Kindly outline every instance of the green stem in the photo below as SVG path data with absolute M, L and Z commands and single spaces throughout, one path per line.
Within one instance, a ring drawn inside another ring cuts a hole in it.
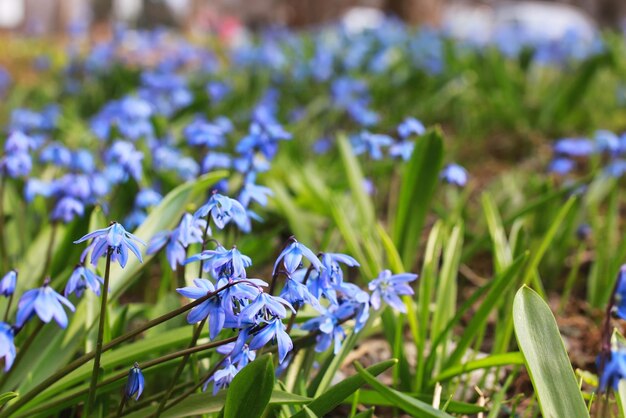
M 95 351 L 92 351 L 75 360 L 46 379 L 38 385 L 22 396 L 18 398 L 16 402 L 10 405 L 7 410 L 0 413 L 0 417 L 7 417 L 63 377 L 91 360 L 95 357 Z M 234 281 L 198 299 L 192 302 L 153 320 L 136 329 L 116 338 L 103 346 L 102 352 L 106 352 L 117 345 L 130 339 L 142 333 L 151 328 L 169 320 L 199 305 L 223 290 L 240 282 Z
M 100 311 L 99 323 L 94 360 L 88 399 L 86 406 L 86 414 L 88 417 L 95 405 L 96 393 L 96 389 L 99 373 L 101 356 L 103 351 L 104 326 L 105 326 L 110 275 L 110 268 L 112 251 L 109 247 L 107 255 L 103 287 Z
M 4 318 L 4 322 L 8 322 L 8 318 L 14 295 L 13 292 L 9 297 L 7 305 L 5 312 Z
M 158 418 L 163 411 L 166 404 L 173 392 L 174 388 L 188 361 L 191 353 L 184 355 L 175 373 L 170 382 L 170 384 L 165 394 L 161 400 L 155 414 Z M 200 336 L 208 317 L 205 317 L 201 322 L 196 328 L 193 334 L 192 339 L 189 345 L 189 349 L 195 346 Z
M 51 226 L 50 238 L 48 244 L 46 251 L 45 259 L 40 280 L 44 280 L 44 278 L 48 275 L 48 271 L 51 265 L 52 253 L 53 248 L 57 230 L 57 223 L 53 222 Z
M 127 400 L 126 392 L 122 396 L 116 415 L 116 417 L 121 417 Z

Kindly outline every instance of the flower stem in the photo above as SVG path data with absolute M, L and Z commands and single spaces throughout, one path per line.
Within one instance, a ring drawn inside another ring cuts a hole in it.
M 268 292 L 269 295 L 273 295 L 278 277 L 280 274 L 280 269 L 276 268 L 272 276 L 272 278 Z M 291 235 L 287 240 L 283 246 L 280 255 L 286 249 L 288 245 L 295 241 L 295 236 Z M 280 264 L 279 264 L 275 267 L 279 267 Z
M 49 377 L 19 398 L 4 411 L 0 415 L 0 417 L 7 417 L 45 390 L 51 385 L 68 374 L 91 360 L 95 357 L 95 351 L 91 351 L 78 358 Z M 109 342 L 102 347 L 102 352 L 106 352 L 117 345 L 130 339 L 144 332 L 149 329 L 169 320 L 199 305 L 223 290 L 240 282 L 235 281 L 219 288 L 192 302 L 166 314 L 154 319 L 139 327 Z
M 57 222 L 52 222 L 51 227 L 50 238 L 47 246 L 45 258 L 40 280 L 44 280 L 48 273 L 51 263 L 52 256 L 52 252 L 55 240 L 57 229 Z
M 121 417 L 127 400 L 127 397 L 125 393 L 122 396 L 116 415 L 116 417 Z
M 171 379 L 170 384 L 165 394 L 162 398 L 158 406 L 155 416 L 158 418 L 163 411 L 165 406 L 171 395 L 177 382 L 185 367 L 191 354 L 191 353 L 184 355 L 180 362 L 178 367 L 174 375 Z M 208 317 L 207 317 L 202 320 L 200 324 L 196 326 L 190 343 L 188 348 L 191 348 L 195 346 L 200 336 Z
M 7 305 L 5 312 L 4 318 L 4 322 L 8 322 L 8 318 L 14 295 L 12 292 L 11 295 L 9 297 Z
M 98 331 L 95 353 L 88 399 L 86 406 L 86 416 L 89 416 L 95 405 L 96 393 L 96 387 L 99 375 L 100 363 L 103 347 L 104 328 L 106 319 L 108 293 L 109 291 L 110 269 L 112 250 L 110 247 L 107 253 L 105 272 L 102 295 Z

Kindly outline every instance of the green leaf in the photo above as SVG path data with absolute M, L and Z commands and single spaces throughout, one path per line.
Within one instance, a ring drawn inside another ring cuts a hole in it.
M 344 380 L 330 388 L 306 406 L 318 416 L 323 416 L 331 411 L 366 383 L 365 379 L 360 375 L 354 375 Z M 396 359 L 391 359 L 369 367 L 367 371 L 373 375 L 376 376 L 398 363 Z M 306 418 L 306 413 L 301 411 L 292 418 Z
M 411 397 L 403 393 L 388 387 L 380 382 L 357 362 L 355 362 L 355 367 L 362 378 L 377 391 L 395 404 L 399 408 L 416 417 L 429 418 L 451 418 L 452 416 L 440 410 L 434 408 L 430 405 L 417 399 Z
M 338 146 L 345 171 L 356 206 L 362 221 L 372 224 L 375 220 L 374 209 L 371 199 L 367 194 L 363 186 L 364 182 L 364 177 L 359 163 L 352 150 L 352 148 L 345 135 L 338 136 Z
M 397 210 L 393 226 L 393 237 L 405 267 L 411 270 L 417 255 L 417 251 L 422 235 L 422 230 L 439 177 L 443 159 L 443 143 L 442 132 L 438 129 L 434 129 L 416 140 L 414 149 L 410 159 L 405 168 L 402 178 L 402 184 L 398 199 Z
M 214 396 L 206 393 L 201 393 L 193 394 L 181 402 L 170 409 L 166 410 L 161 416 L 165 418 L 183 418 L 219 412 L 224 406 L 226 398 L 225 392 L 220 392 Z M 282 391 L 274 390 L 271 395 L 269 405 L 293 405 L 304 404 L 311 401 L 311 398 L 304 397 Z M 150 415 L 156 411 L 157 405 L 153 405 L 123 416 L 127 418 L 143 418 Z
M 516 294 L 513 305 L 514 327 L 519 347 L 524 356 L 527 369 L 537 395 L 542 413 L 545 418 L 578 417 L 590 417 L 577 383 L 555 320 L 549 307 L 538 294 L 524 285 Z
M 235 376 L 227 392 L 224 413 L 224 418 L 235 418 L 243 416 L 250 417 L 260 417 L 268 404 L 272 394 L 274 383 L 274 375 L 273 356 L 269 354 L 261 357 L 250 363 L 239 372 Z
M 0 406 L 2 406 L 4 405 L 11 400 L 19 396 L 19 394 L 15 392 L 7 392 L 0 395 Z
M 365 405 L 380 406 L 395 406 L 395 403 L 387 398 L 385 396 L 374 390 L 360 389 L 358 397 L 358 403 Z M 474 404 L 473 404 L 451 400 L 448 404 L 446 411 L 450 413 L 470 415 L 477 414 L 481 412 L 485 412 L 487 408 Z M 433 394 L 427 394 L 405 393 L 406 395 L 419 400 L 423 402 L 431 404 L 433 399 Z M 351 403 L 355 396 L 353 395 L 346 400 L 346 403 Z
M 435 377 L 432 382 L 441 382 L 452 378 L 475 370 L 488 368 L 497 366 L 512 365 L 520 365 L 524 364 L 524 358 L 522 354 L 518 352 L 490 355 L 480 359 L 466 362 L 466 363 L 448 368 Z

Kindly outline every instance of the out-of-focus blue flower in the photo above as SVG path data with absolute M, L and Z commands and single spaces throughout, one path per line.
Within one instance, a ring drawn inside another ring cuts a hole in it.
M 387 135 L 379 134 L 374 134 L 368 131 L 362 131 L 360 134 L 352 135 L 350 139 L 355 155 L 367 154 L 374 160 L 379 160 L 383 158 L 382 148 L 391 146 L 394 142 L 393 138 Z
M 6 297 L 12 296 L 15 290 L 16 285 L 17 281 L 17 270 L 11 270 L 3 276 L 3 277 L 0 281 L 0 294 Z
M 51 214 L 51 220 L 56 221 L 61 221 L 65 223 L 69 223 L 77 217 L 82 217 L 84 213 L 84 204 L 78 200 L 71 197 L 62 197 L 56 204 Z
M 344 264 L 350 267 L 356 267 L 360 266 L 356 260 L 348 255 L 336 253 L 324 253 L 322 256 L 322 264 L 325 268 L 320 271 L 317 275 L 312 274 L 307 282 L 307 286 L 313 295 L 318 299 L 324 296 L 333 304 L 338 304 L 336 293 L 337 288 L 343 283 L 343 272 L 339 263 Z
M 593 142 L 587 139 L 583 138 L 565 138 L 557 141 L 554 146 L 554 152 L 559 155 L 574 157 L 585 157 L 590 155 L 595 152 L 595 147 Z
M 186 260 L 185 264 L 197 261 L 203 261 L 203 271 L 211 271 L 214 277 L 246 278 L 246 268 L 252 265 L 252 260 L 247 256 L 243 254 L 235 247 L 230 250 L 226 250 L 223 246 L 218 245 L 215 250 L 206 250 L 199 254 L 193 255 Z
M 457 164 L 448 164 L 442 171 L 439 177 L 446 182 L 457 186 L 462 187 L 466 185 L 468 179 L 468 175 L 467 170 L 461 166 Z
M 44 163 L 50 163 L 59 166 L 66 167 L 70 166 L 72 159 L 72 154 L 70 150 L 62 144 L 54 142 L 46 146 L 41 152 L 40 157 L 40 161 Z
M 144 389 L 145 385 L 145 380 L 141 370 L 139 367 L 138 363 L 135 362 L 133 367 L 129 371 L 128 379 L 126 385 L 124 394 L 128 398 L 135 397 L 135 400 L 138 400 L 142 393 Z
M 26 153 L 33 150 L 37 147 L 37 142 L 30 136 L 21 131 L 14 131 L 7 138 L 4 146 L 5 152 L 10 153 Z
M 604 169 L 604 173 L 609 176 L 618 178 L 623 176 L 626 172 L 626 160 L 622 159 L 613 159 Z
M 221 101 L 231 92 L 231 88 L 225 83 L 220 82 L 216 81 L 212 81 L 207 84 L 206 89 L 207 93 L 213 102 L 217 103 Z
M 251 340 L 249 345 L 251 349 L 257 350 L 266 346 L 271 340 L 275 339 L 278 347 L 279 361 L 281 364 L 286 356 L 293 348 L 293 343 L 286 331 L 286 328 L 282 321 L 278 318 L 274 318 L 265 324 L 265 325 Z
M 122 268 L 126 265 L 128 258 L 128 249 L 142 262 L 142 256 L 136 243 L 140 243 L 145 246 L 145 243 L 134 235 L 126 231 L 122 225 L 114 221 L 108 228 L 103 228 L 87 234 L 78 240 L 73 242 L 77 244 L 93 238 L 92 242 L 83 253 L 82 260 L 90 249 L 92 250 L 91 259 L 92 265 L 97 266 L 98 258 L 106 256 L 108 251 L 111 251 L 111 261 L 118 262 Z
M 579 225 L 576 231 L 576 235 L 579 240 L 584 241 L 588 239 L 591 235 L 592 233 L 592 229 L 590 225 L 584 223 Z
M 0 166 L 10 177 L 15 178 L 20 177 L 24 177 L 29 175 L 32 169 L 32 160 L 29 154 L 22 152 L 15 152 L 17 153 L 7 154 L 0 162 Z
M 11 367 L 15 359 L 16 355 L 16 350 L 14 342 L 14 330 L 12 326 L 4 322 L 0 322 L 0 358 L 4 358 L 4 371 L 7 372 Z
M 566 158 L 556 158 L 549 163 L 548 171 L 554 173 L 562 175 L 568 174 L 570 172 L 575 168 L 575 163 L 573 160 Z
M 209 200 L 195 212 L 194 216 L 196 219 L 203 218 L 210 214 L 215 224 L 219 229 L 223 229 L 230 221 L 234 221 L 243 232 L 249 232 L 250 228 L 250 220 L 244 207 L 236 200 L 217 193 L 213 193 Z
M 409 140 L 405 140 L 396 142 L 389 147 L 389 155 L 395 158 L 400 158 L 405 161 L 409 160 L 413 152 L 415 145 L 415 143 Z
M 399 135 L 402 139 L 406 139 L 412 135 L 418 135 L 418 136 L 422 135 L 426 132 L 426 128 L 424 126 L 420 121 L 412 117 L 407 117 L 403 122 L 398 125 L 397 130 Z
M 88 174 L 93 172 L 96 168 L 93 156 L 88 150 L 84 149 L 80 149 L 73 152 L 71 158 L 70 168 L 74 170 Z
M 72 273 L 67 283 L 64 291 L 64 295 L 66 298 L 73 293 L 79 298 L 83 295 L 85 289 L 88 288 L 92 290 L 96 296 L 100 296 L 100 287 L 103 283 L 103 279 L 82 265 L 78 265 Z
M 68 318 L 63 306 L 64 304 L 70 311 L 75 312 L 74 306 L 70 301 L 50 287 L 47 280 L 42 287 L 26 291 L 19 300 L 16 319 L 16 327 L 21 328 L 35 313 L 43 322 L 49 323 L 53 318 L 61 328 L 66 328 L 68 323 Z
M 216 123 L 212 123 L 200 118 L 195 120 L 185 127 L 184 132 L 185 137 L 189 145 L 194 146 L 204 146 L 210 148 L 224 146 L 226 139 L 225 135 L 230 132 L 228 125 Z
M 219 390 L 227 388 L 230 384 L 239 370 L 239 369 L 232 364 L 226 359 L 226 364 L 224 368 L 217 370 L 205 383 L 203 387 L 203 391 L 205 391 L 211 381 L 214 381 L 213 394 L 214 396 Z
M 184 265 L 185 263 L 186 253 L 185 248 L 179 240 L 179 236 L 180 230 L 177 228 L 171 231 L 164 231 L 156 234 L 150 241 L 146 251 L 147 254 L 154 254 L 165 246 L 166 256 L 172 270 L 176 270 L 178 265 Z
M 302 261 L 303 257 L 309 260 L 316 270 L 320 272 L 324 267 L 316 255 L 312 251 L 302 244 L 292 238 L 292 242 L 284 249 L 278 257 L 274 265 L 273 274 L 276 274 L 277 269 L 281 261 L 288 274 L 294 273 L 299 267 Z
M 246 182 L 243 187 L 240 194 L 238 199 L 244 207 L 248 207 L 252 199 L 262 206 L 266 206 L 268 202 L 268 196 L 273 196 L 273 192 L 270 188 L 263 186 L 257 185 L 251 182 Z
M 610 387 L 617 391 L 618 389 L 619 381 L 626 378 L 626 351 L 623 347 L 619 349 L 612 349 L 610 353 L 610 357 L 604 366 L 600 377 L 599 388 L 599 392 L 604 392 Z
M 135 206 L 142 209 L 150 207 L 155 206 L 160 203 L 162 199 L 162 195 L 154 190 L 149 188 L 144 189 L 140 190 L 135 199 Z
M 204 232 L 207 226 L 207 220 L 194 218 L 190 213 L 185 213 L 182 218 L 178 228 L 179 230 L 179 234 L 178 238 L 184 247 L 188 247 L 190 244 L 197 243 L 202 243 L 204 236 Z
M 226 169 L 231 167 L 232 161 L 231 156 L 225 153 L 214 152 L 210 151 L 203 160 L 202 165 L 202 169 L 204 173 L 209 172 L 215 169 L 221 168 Z
M 419 277 L 415 274 L 406 273 L 393 275 L 390 270 L 385 270 L 380 273 L 378 277 L 370 282 L 368 286 L 370 291 L 372 291 L 370 302 L 374 309 L 380 309 L 383 300 L 393 308 L 401 312 L 406 313 L 406 307 L 400 298 L 403 295 L 413 295 L 415 291 L 407 284 Z
M 259 151 L 268 159 L 272 159 L 276 154 L 278 147 L 278 142 L 284 140 L 289 140 L 292 138 L 291 134 L 284 129 L 281 125 L 273 121 L 267 121 L 263 122 L 253 122 L 250 126 L 248 135 L 237 144 L 236 151 L 243 155 Z
M 111 168 L 121 169 L 121 175 L 116 175 L 109 179 L 111 179 L 113 183 L 121 182 L 126 180 L 128 175 L 132 176 L 135 180 L 139 181 L 142 176 L 142 163 L 144 156 L 142 152 L 136 149 L 133 143 L 122 141 L 117 141 L 105 152 L 105 162 L 108 164 L 106 173 L 112 173 Z
M 608 153 L 614 155 L 620 152 L 620 138 L 614 133 L 610 131 L 606 130 L 599 130 L 595 132 L 594 137 L 596 143 L 596 147 L 598 151 Z
M 24 196 L 26 201 L 30 202 L 38 195 L 45 197 L 49 197 L 55 192 L 56 188 L 54 184 L 31 178 L 26 183 L 24 190 Z
M 614 299 L 616 315 L 623 319 L 626 319 L 626 264 L 621 266 L 617 279 L 617 285 L 615 294 Z

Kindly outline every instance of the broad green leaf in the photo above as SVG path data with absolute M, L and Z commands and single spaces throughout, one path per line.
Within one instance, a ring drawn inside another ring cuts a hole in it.
M 401 255 L 404 266 L 409 269 L 413 266 L 422 234 L 422 230 L 439 177 L 443 159 L 443 142 L 442 133 L 438 128 L 425 134 L 416 141 L 410 160 L 404 168 L 400 192 L 398 198 L 397 210 L 393 226 L 393 236 L 396 247 Z
M 261 416 L 270 400 L 272 394 L 274 383 L 274 373 L 273 358 L 271 353 L 254 360 L 236 374 L 227 392 L 224 410 L 224 418 L 236 418 L 244 416 L 252 418 Z
M 355 362 L 355 366 L 360 376 L 373 388 L 388 399 L 394 403 L 396 407 L 402 409 L 412 415 L 417 417 L 430 418 L 451 418 L 452 416 L 440 410 L 434 408 L 428 404 L 389 387 L 380 382 L 371 374 L 359 364 Z
M 322 416 L 329 413 L 357 390 L 361 388 L 366 382 L 364 378 L 360 375 L 354 375 L 333 386 L 316 398 L 306 406 L 317 415 Z M 368 372 L 376 376 L 398 363 L 396 359 L 392 359 L 374 365 L 367 368 Z M 293 416 L 295 418 L 306 418 L 305 411 L 301 411 Z
M 377 406 L 396 406 L 395 402 L 387 398 L 379 392 L 372 390 L 361 389 L 359 392 L 358 401 L 360 404 Z M 451 400 L 448 404 L 446 411 L 450 413 L 470 415 L 477 414 L 486 410 L 486 408 L 473 404 Z M 432 394 L 426 394 L 404 393 L 406 395 L 419 400 L 428 404 L 432 404 L 433 397 Z M 345 403 L 352 403 L 354 396 L 352 396 L 347 399 Z
M 579 417 L 590 417 L 588 412 L 569 360 L 555 320 L 549 307 L 536 292 L 525 286 L 516 293 L 513 307 L 514 327 L 519 347 L 524 356 L 527 369 L 537 395 L 542 413 L 545 418 Z
M 337 142 L 344 168 L 356 206 L 362 221 L 367 222 L 371 224 L 375 220 L 374 209 L 372 202 L 365 190 L 364 185 L 364 177 L 359 163 L 355 156 L 351 146 L 344 134 L 340 135 Z

